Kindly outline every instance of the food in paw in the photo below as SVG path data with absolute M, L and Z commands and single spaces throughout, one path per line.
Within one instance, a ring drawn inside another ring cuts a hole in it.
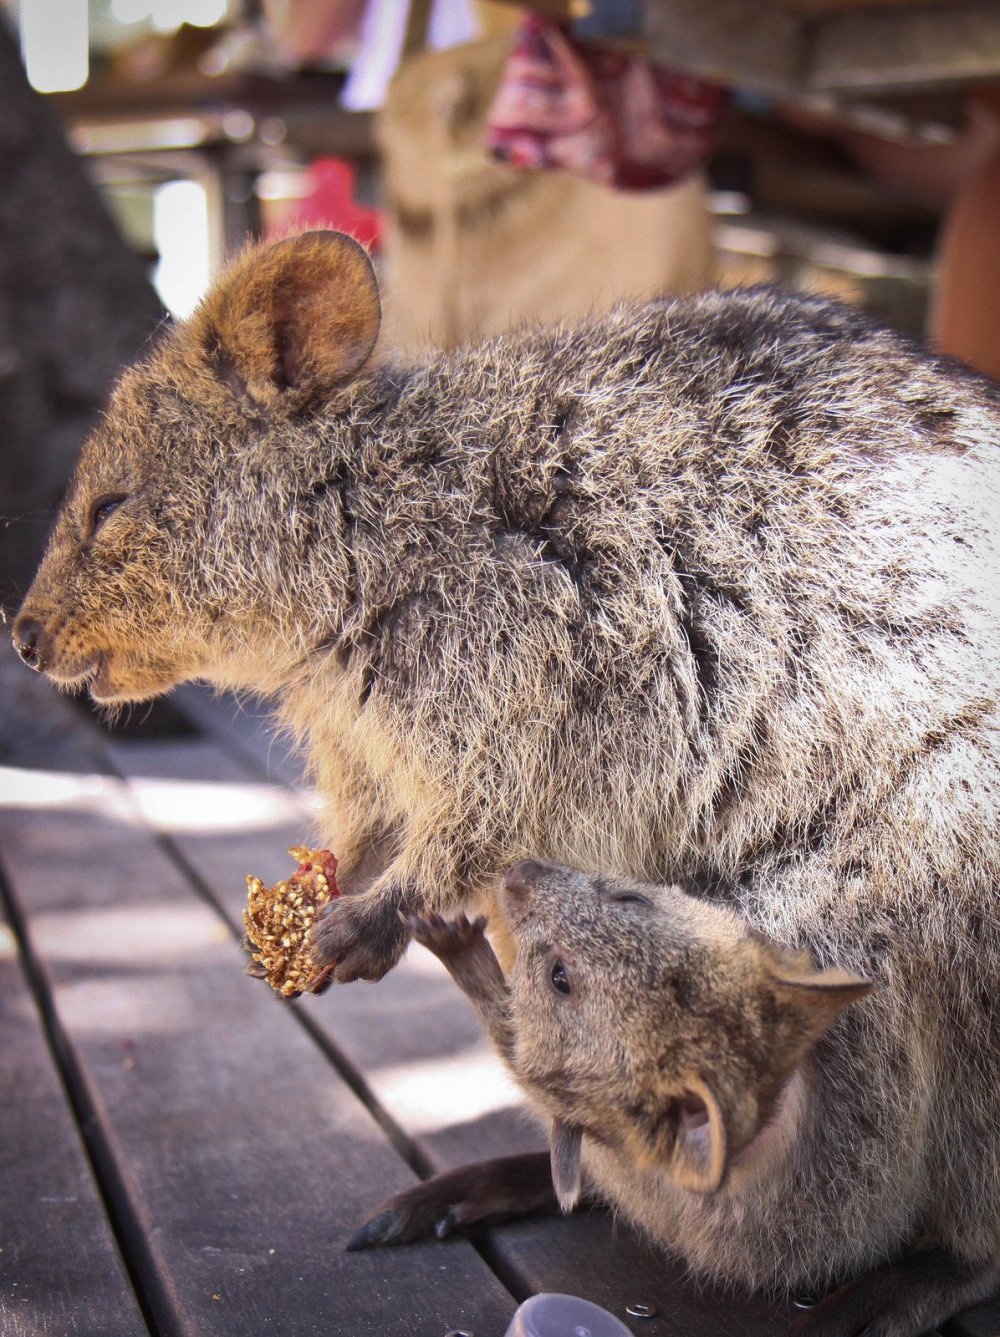
M 316 970 L 309 953 L 309 933 L 320 909 L 340 894 L 336 881 L 337 859 L 330 851 L 293 847 L 289 852 L 299 865 L 294 874 L 267 888 L 260 878 L 247 876 L 248 902 L 243 918 L 246 935 L 244 945 L 251 954 L 252 972 L 261 974 L 277 992 L 290 999 L 308 990 Z

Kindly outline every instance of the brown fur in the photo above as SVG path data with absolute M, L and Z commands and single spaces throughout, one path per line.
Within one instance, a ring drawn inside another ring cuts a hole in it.
M 312 233 L 243 255 L 196 312 L 120 382 L 105 420 L 86 446 L 46 555 L 14 630 L 23 654 L 59 681 L 110 703 L 147 697 L 194 676 L 272 697 L 278 717 L 304 740 L 326 808 L 321 841 L 338 852 L 348 888 L 316 936 L 317 965 L 339 960 L 337 979 L 379 975 L 397 959 L 406 939 L 396 912 L 489 902 L 503 868 L 526 855 L 651 880 L 745 883 L 771 936 L 783 941 L 801 900 L 823 903 L 815 938 L 839 951 L 842 914 L 862 904 L 872 933 L 907 938 L 912 920 L 927 939 L 919 970 L 942 969 L 977 931 L 990 952 L 996 874 L 997 404 L 993 391 L 826 302 L 757 290 L 628 308 L 570 330 L 529 330 L 408 367 L 369 350 L 378 328 L 378 296 L 364 253 L 338 235 Z M 993 1024 L 972 1009 L 970 1035 Z
M 843 1008 L 869 991 L 868 983 L 839 969 L 815 970 L 806 953 L 786 951 L 755 934 L 729 910 L 693 899 L 677 887 L 644 887 L 524 861 L 506 876 L 506 911 L 518 945 L 509 1001 L 509 1051 L 513 1069 L 557 1119 L 623 1151 L 641 1169 L 665 1164 L 681 1188 L 714 1193 L 728 1178 L 733 1158 L 745 1151 L 772 1117 L 799 1064 Z M 557 992 L 549 977 L 557 964 L 566 993 Z
M 241 257 L 196 313 L 121 381 L 105 420 L 88 444 L 14 635 L 26 660 L 110 703 L 149 697 L 191 677 L 265 694 L 306 745 L 326 807 L 322 842 L 340 854 L 348 888 L 318 932 L 313 955 L 342 979 L 382 974 L 405 945 L 397 910 L 435 911 L 492 900 L 504 867 L 528 855 L 650 882 L 682 881 L 771 939 L 883 986 L 820 1040 L 806 1074 L 794 1144 L 743 1211 L 730 1159 L 716 1193 L 691 1193 L 587 1138 L 589 1172 L 659 1238 L 678 1239 L 695 1266 L 744 1283 L 826 1279 L 923 1239 L 940 1309 L 980 1291 L 1000 1238 L 997 969 L 1000 776 L 996 727 L 998 408 L 993 390 L 825 302 L 758 291 L 629 308 L 571 330 L 526 331 L 409 368 L 377 356 L 378 292 L 361 250 L 333 234 L 309 234 Z M 720 1093 L 707 1082 L 689 1088 L 736 1146 L 781 1099 L 743 1072 Z M 788 1011 L 775 979 L 752 1006 L 726 1006 L 727 989 L 708 989 L 718 1030 L 749 1046 L 761 1007 Z M 593 1092 L 575 1090 L 560 1162 L 571 1175 L 574 1127 L 594 1131 L 606 1114 L 607 1085 L 599 1071 Z M 559 925 L 582 962 L 599 938 L 574 884 Z M 635 1079 L 637 1146 L 655 1160 L 666 1151 L 641 1097 L 666 1083 L 650 1070 Z M 891 1271 L 880 1285 L 906 1309 L 910 1292 Z M 735 971 L 745 955 L 721 941 L 711 949 Z M 750 981 L 768 978 L 767 956 L 752 948 Z M 721 1169 L 717 1155 L 694 1169 L 711 1185 Z M 635 968 L 662 972 L 663 963 L 641 951 Z M 687 1044 L 679 1074 L 692 1071 L 698 1044 Z M 884 1331 L 912 1333 L 912 1314 Z M 625 1015 L 635 984 L 612 1007 Z
M 996 1015 L 996 959 L 953 959 L 933 969 L 934 932 L 886 936 L 859 905 L 831 910 L 817 863 L 813 897 L 795 896 L 784 926 L 790 938 L 828 950 L 831 917 L 839 924 L 842 957 L 884 981 L 860 1007 L 871 986 L 840 966 L 817 970 L 807 950 L 782 948 L 759 932 L 772 918 L 749 887 L 716 888 L 710 897 L 530 861 L 517 864 L 506 874 L 502 902 L 517 948 L 512 972 L 505 982 L 479 921 L 414 918 L 414 935 L 440 957 L 476 1006 L 513 1074 L 553 1126 L 552 1176 L 563 1207 L 572 1207 L 582 1182 L 654 1239 L 684 1256 L 697 1274 L 739 1286 L 818 1292 L 844 1281 L 804 1324 L 814 1334 L 873 1332 L 912 1337 L 990 1292 L 1000 1275 L 1000 1054 L 981 1024 Z M 426 1219 L 443 1218 L 452 1184 L 430 1182 L 392 1200 L 393 1234 L 411 1239 L 418 1199 Z M 476 1219 L 470 1200 L 491 1177 L 481 1166 L 456 1197 L 466 1218 Z M 358 1235 L 367 1244 L 389 1242 L 383 1207 Z M 493 1187 L 489 1201 L 511 1206 Z

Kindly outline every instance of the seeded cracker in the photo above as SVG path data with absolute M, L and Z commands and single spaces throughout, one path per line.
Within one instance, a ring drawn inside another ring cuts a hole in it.
M 254 875 L 247 876 L 248 902 L 243 918 L 246 935 L 244 945 L 251 954 L 251 973 L 262 975 L 275 991 L 291 999 L 309 990 L 316 971 L 309 954 L 309 932 L 321 907 L 340 894 L 336 879 L 337 860 L 331 851 L 294 847 L 289 852 L 298 864 L 296 873 L 268 888 Z

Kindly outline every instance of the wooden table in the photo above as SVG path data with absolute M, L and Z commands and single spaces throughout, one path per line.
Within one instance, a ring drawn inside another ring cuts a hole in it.
M 433 958 L 418 947 L 379 985 L 354 985 L 289 1005 L 246 974 L 239 939 L 247 871 L 271 881 L 291 870 L 285 848 L 310 832 L 309 802 L 293 764 L 257 712 L 188 688 L 175 695 L 170 730 L 110 734 L 13 662 L 0 670 L 0 893 L 0 1014 L 4 1051 L 0 1082 L 0 1337 L 210 1336 L 443 1337 L 450 1331 L 501 1337 L 518 1301 L 540 1290 L 582 1294 L 618 1314 L 638 1337 L 758 1337 L 783 1331 L 793 1311 L 760 1298 L 735 1299 L 685 1284 L 681 1268 L 599 1212 L 509 1224 L 474 1237 L 350 1255 L 342 1247 L 369 1208 L 417 1178 L 469 1160 L 543 1145 L 463 999 Z M 983 1337 L 997 1329 L 998 1309 L 948 1326 L 954 1337 Z M 656 1310 L 650 1319 L 626 1319 L 626 1307 L 639 1302 Z

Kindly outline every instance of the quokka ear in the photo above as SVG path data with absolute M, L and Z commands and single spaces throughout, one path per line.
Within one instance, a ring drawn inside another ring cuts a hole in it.
M 299 392 L 298 398 L 307 399 L 347 382 L 363 368 L 376 344 L 382 320 L 377 280 L 365 250 L 349 236 L 331 231 L 312 231 L 291 237 L 238 259 L 207 297 L 191 322 L 224 379 L 261 403 L 274 404 L 288 391 Z
M 565 1213 L 571 1212 L 579 1200 L 581 1189 L 582 1169 L 581 1165 L 582 1145 L 582 1131 L 579 1127 L 567 1124 L 558 1119 L 554 1119 L 551 1132 L 551 1165 L 553 1184 L 561 1210 Z
M 819 970 L 811 969 L 776 976 L 772 983 L 778 1000 L 793 1010 L 806 1045 L 811 1045 L 827 1030 L 846 1007 L 870 993 L 875 986 L 872 982 L 837 968 Z
M 716 1192 L 723 1182 L 729 1167 L 729 1138 L 720 1103 L 715 1093 L 702 1081 L 693 1079 L 678 1101 L 676 1136 L 670 1162 L 670 1169 L 678 1185 L 693 1192 L 706 1193 Z

